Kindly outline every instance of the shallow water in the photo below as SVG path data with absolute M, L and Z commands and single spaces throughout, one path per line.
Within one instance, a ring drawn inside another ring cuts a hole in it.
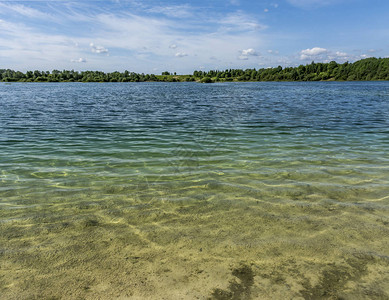
M 0 84 L 0 299 L 86 299 L 137 298 L 148 299 L 256 299 L 389 299 L 389 124 L 389 82 L 322 83 L 236 83 L 220 84 L 174 83 L 122 83 Z

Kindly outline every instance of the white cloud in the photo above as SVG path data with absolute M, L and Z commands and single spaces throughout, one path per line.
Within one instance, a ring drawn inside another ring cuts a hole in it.
M 175 54 L 175 57 L 179 57 L 179 58 L 183 57 L 188 56 L 188 54 L 183 52 L 179 52 Z
M 91 51 L 94 53 L 100 54 L 105 53 L 109 53 L 108 49 L 106 49 L 106 48 L 102 46 L 98 46 L 93 43 L 90 43 Z
M 258 55 L 254 49 L 250 48 L 249 49 L 243 50 L 241 51 L 241 55 L 246 56 L 258 56 Z
M 277 55 L 279 54 L 279 51 L 277 50 L 272 50 L 270 49 L 266 51 L 270 54 Z
M 318 47 L 314 47 L 314 48 L 302 50 L 300 53 L 300 59 L 303 60 L 312 59 L 320 57 L 322 55 L 327 53 L 329 51 L 326 49 Z
M 85 63 L 88 61 L 84 58 L 80 58 L 78 59 L 72 59 L 71 62 L 80 63 Z
M 269 9 L 265 8 L 267 9 L 264 9 L 265 14 L 266 13 L 269 12 Z
M 315 47 L 311 49 L 306 49 L 301 51 L 301 54 L 313 56 L 322 54 L 327 52 L 328 50 L 323 48 L 317 47 Z
M 239 60 L 248 60 L 249 58 L 249 56 L 259 56 L 259 54 L 252 48 L 248 48 L 250 49 L 242 50 L 240 51 L 240 55 L 238 57 Z
M 176 49 L 177 47 L 177 45 L 176 44 L 172 44 L 168 47 L 171 49 Z

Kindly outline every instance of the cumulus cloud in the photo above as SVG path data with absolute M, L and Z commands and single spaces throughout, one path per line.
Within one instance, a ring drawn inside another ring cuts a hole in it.
M 176 49 L 177 47 L 177 45 L 176 44 L 172 44 L 168 47 L 171 49 Z
M 102 46 L 94 45 L 94 43 L 90 43 L 91 51 L 94 53 L 100 54 L 105 53 L 109 53 L 108 49 L 106 49 L 106 48 Z
M 315 47 L 311 49 L 306 49 L 301 51 L 301 54 L 308 55 L 313 55 L 311 56 L 322 54 L 327 52 L 327 49 L 322 48 L 318 47 Z
M 324 54 L 325 54 L 329 51 L 327 49 L 318 47 L 314 47 L 314 48 L 302 50 L 300 53 L 300 59 L 303 60 L 312 59 L 317 58 Z
M 248 60 L 249 56 L 259 56 L 259 54 L 252 48 L 248 48 L 250 49 L 241 50 L 238 59 L 243 60 Z
M 241 54 L 245 56 L 257 56 L 259 55 L 254 49 L 250 48 L 249 49 L 243 50 L 242 50 Z
M 264 11 L 265 13 L 269 12 L 269 9 L 265 8 Z
M 80 63 L 85 63 L 88 61 L 84 58 L 79 58 L 77 59 L 72 59 L 71 62 Z
M 188 54 L 183 52 L 179 52 L 175 54 L 175 56 L 180 58 L 183 57 L 188 56 Z

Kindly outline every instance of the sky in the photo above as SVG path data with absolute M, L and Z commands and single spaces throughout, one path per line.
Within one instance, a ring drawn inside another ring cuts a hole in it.
M 385 0 L 212 0 L 173 1 L 141 0 L 46 0 L 12 1 L 0 0 L 0 69 L 26 70 L 99 70 L 107 72 L 128 70 L 134 72 L 159 74 L 164 71 L 191 74 L 195 70 L 221 70 L 233 68 L 259 68 L 295 66 L 312 62 L 328 62 L 334 60 L 340 63 L 370 57 L 389 57 L 389 1 Z

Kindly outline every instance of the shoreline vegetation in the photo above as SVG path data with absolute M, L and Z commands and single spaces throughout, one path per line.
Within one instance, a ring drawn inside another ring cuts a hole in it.
M 107 73 L 100 71 L 72 71 L 65 70 L 61 71 L 57 70 L 49 71 L 28 71 L 25 73 L 8 69 L 0 69 L 0 81 L 3 82 L 190 82 L 194 81 L 203 83 L 224 82 L 280 81 L 366 81 L 389 80 L 389 58 L 367 58 L 352 63 L 346 62 L 342 64 L 332 61 L 328 63 L 317 63 L 313 62 L 310 64 L 283 68 L 280 66 L 274 68 L 250 69 L 229 69 L 222 71 L 217 70 L 203 71 L 194 71 L 192 75 L 179 75 L 166 71 L 159 75 L 130 72 L 128 71 Z

